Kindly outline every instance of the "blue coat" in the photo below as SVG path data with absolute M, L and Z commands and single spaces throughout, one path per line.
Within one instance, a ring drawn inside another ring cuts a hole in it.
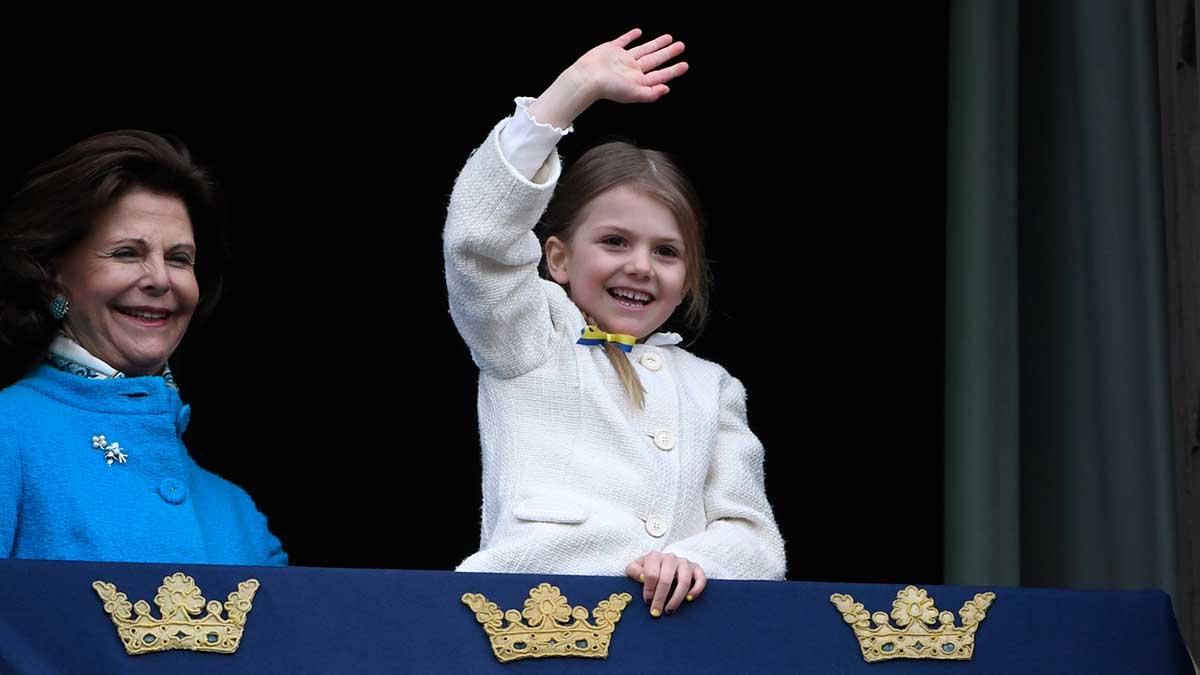
M 0 554 L 7 557 L 104 561 L 205 563 L 239 565 L 287 565 L 287 558 L 278 539 L 268 531 L 266 520 L 243 490 L 198 466 L 189 456 L 181 438 L 191 411 L 160 376 L 90 380 L 42 364 L 23 379 L 0 392 Z M 117 443 L 128 461 L 107 463 L 104 450 L 92 447 L 95 436 L 104 436 L 108 444 Z

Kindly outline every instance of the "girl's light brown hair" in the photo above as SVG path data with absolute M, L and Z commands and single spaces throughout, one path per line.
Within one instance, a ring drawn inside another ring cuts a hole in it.
M 708 265 L 704 255 L 701 212 L 695 191 L 673 160 L 662 152 L 641 148 L 628 142 L 611 142 L 594 147 L 581 156 L 566 173 L 539 225 L 539 237 L 543 243 L 552 235 L 569 246 L 581 212 L 596 197 L 617 187 L 630 187 L 663 204 L 675 218 L 684 242 L 685 297 L 675 315 L 695 334 L 699 334 L 707 318 L 709 277 Z M 639 408 L 644 407 L 644 389 L 631 363 L 615 345 L 607 344 L 604 348 L 632 402 Z M 549 277 L 543 258 L 542 275 Z M 591 317 L 584 317 L 591 324 Z

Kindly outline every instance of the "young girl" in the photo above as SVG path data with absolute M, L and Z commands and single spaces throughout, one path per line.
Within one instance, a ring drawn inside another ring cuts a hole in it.
M 652 102 L 668 92 L 667 82 L 687 71 L 687 63 L 664 66 L 684 49 L 667 35 L 635 47 L 636 29 L 583 55 L 536 100 L 518 98 L 515 116 L 501 122 L 468 161 L 457 180 L 448 211 L 444 247 L 451 314 L 480 369 L 478 411 L 482 445 L 483 501 L 480 550 L 465 560 L 457 570 L 608 575 L 624 573 L 640 581 L 653 616 L 671 612 L 703 591 L 707 578 L 782 579 L 785 569 L 784 546 L 764 491 L 762 445 L 748 429 L 743 386 L 719 366 L 684 351 L 678 334 L 656 332 L 678 309 L 694 326 L 703 320 L 707 279 L 696 199 L 678 170 L 664 155 L 625 144 L 604 144 L 577 160 L 552 203 L 561 165 L 553 149 L 575 118 L 597 100 Z M 532 230 L 543 212 L 545 279 L 538 277 L 543 248 Z

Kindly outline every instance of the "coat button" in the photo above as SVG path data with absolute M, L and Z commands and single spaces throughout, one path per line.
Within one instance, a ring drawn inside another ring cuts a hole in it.
M 165 478 L 160 483 L 158 489 L 161 498 L 168 503 L 173 504 L 180 504 L 186 500 L 188 495 L 188 490 L 186 484 L 174 478 Z
M 650 515 L 645 522 L 645 528 L 648 534 L 656 538 L 662 537 L 667 532 L 668 526 L 667 520 L 663 516 L 655 515 Z
M 675 440 L 673 435 L 670 431 L 664 430 L 659 430 L 653 434 L 653 442 L 656 447 L 664 451 L 670 451 L 675 445 Z
M 644 367 L 653 372 L 659 371 L 663 365 L 663 359 L 659 354 L 652 352 L 646 352 L 640 357 L 640 362 Z

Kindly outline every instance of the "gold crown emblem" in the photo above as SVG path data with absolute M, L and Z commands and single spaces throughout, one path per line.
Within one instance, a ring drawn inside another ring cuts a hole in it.
M 229 594 L 224 606 L 226 618 L 221 617 L 222 603 L 215 600 L 207 602 L 207 615 L 197 619 L 206 602 L 193 578 L 178 572 L 164 579 L 154 599 L 162 619 L 151 618 L 149 605 L 142 599 L 132 606 L 125 593 L 118 592 L 114 584 L 97 580 L 91 585 L 104 603 L 104 609 L 110 616 L 128 654 L 132 655 L 178 649 L 232 654 L 239 646 L 247 614 L 253 609 L 251 602 L 260 584 L 255 578 L 238 584 L 238 591 Z M 138 616 L 131 619 L 131 608 Z
M 898 627 L 893 627 L 888 620 L 888 614 L 879 611 L 871 615 L 849 595 L 833 594 L 830 599 L 857 636 L 864 660 L 868 662 L 883 661 L 897 658 L 967 660 L 972 659 L 975 643 L 975 634 L 996 596 L 991 592 L 976 594 L 973 600 L 966 601 L 959 613 L 962 619 L 962 627 L 954 626 L 954 615 L 948 611 L 938 612 L 933 600 L 924 589 L 908 586 L 897 593 L 890 616 Z M 873 620 L 875 627 L 869 627 Z
M 499 661 L 506 662 L 529 658 L 564 656 L 606 658 L 613 632 L 623 610 L 632 599 L 629 593 L 612 594 L 607 600 L 600 601 L 592 613 L 595 623 L 587 622 L 588 612 L 583 606 L 570 607 L 558 587 L 542 583 L 530 591 L 522 612 L 512 609 L 502 613 L 497 605 L 480 594 L 466 593 L 460 598 L 475 614 L 476 619 L 488 635 L 495 655 Z

